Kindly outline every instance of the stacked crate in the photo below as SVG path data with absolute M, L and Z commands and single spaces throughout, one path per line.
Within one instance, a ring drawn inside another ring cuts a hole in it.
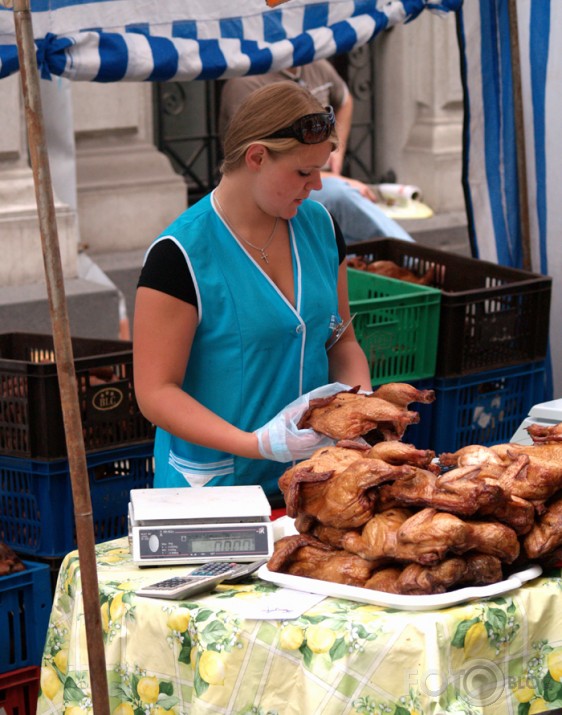
M 23 560 L 25 570 L 0 576 L 0 712 L 9 715 L 33 715 L 36 710 L 36 704 L 40 679 L 40 664 L 51 607 L 52 597 L 48 565 Z
M 457 255 L 396 239 L 379 239 L 348 246 L 348 253 L 363 257 L 367 262 L 388 260 L 418 276 L 430 276 L 430 285 L 441 292 L 435 374 L 433 378 L 416 381 L 416 387 L 435 389 L 436 399 L 432 405 L 414 405 L 420 415 L 420 423 L 409 427 L 403 439 L 419 447 L 434 449 L 437 453 L 456 450 L 470 444 L 493 445 L 509 440 L 533 405 L 545 399 L 545 360 L 548 343 L 548 329 L 552 281 L 549 277 Z
M 441 292 L 435 288 L 408 283 L 391 278 L 348 268 L 348 288 L 350 307 L 355 334 L 369 362 L 372 384 L 381 384 L 391 382 L 420 380 L 435 375 Z
M 5 672 L 6 698 L 12 698 L 18 707 L 19 699 L 34 697 L 34 672 L 24 670 L 39 667 L 58 568 L 64 556 L 77 547 L 72 490 L 56 364 L 52 336 L 26 333 L 0 334 L 0 541 L 12 548 L 24 561 L 27 570 L 0 578 L 0 639 L 10 638 L 8 652 L 15 653 L 15 659 L 5 663 L 0 652 L 0 674 Z M 153 482 L 153 427 L 140 413 L 133 389 L 132 345 L 128 342 L 73 338 L 72 346 L 86 457 L 96 543 L 126 535 L 128 530 L 127 517 L 130 489 L 151 487 Z M 25 657 L 18 657 L 18 640 L 23 633 L 36 641 L 24 644 Z M 10 595 L 11 586 L 17 595 L 18 612 Z M 8 713 L 25 712 L 4 706 Z M 0 709 L 3 704 L 0 679 Z

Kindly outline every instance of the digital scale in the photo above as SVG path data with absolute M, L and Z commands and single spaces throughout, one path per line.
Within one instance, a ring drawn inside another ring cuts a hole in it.
M 270 505 L 261 486 L 247 486 L 140 489 L 130 491 L 129 516 L 129 538 L 133 562 L 140 566 L 191 564 L 222 560 L 249 562 L 268 557 L 273 553 L 273 534 Z
M 510 440 L 510 442 L 525 445 L 533 445 L 532 439 L 528 433 L 526 428 L 532 424 L 537 424 L 542 426 L 549 427 L 562 422 L 562 400 L 561 398 L 537 404 L 529 410 L 529 414 L 523 421 Z

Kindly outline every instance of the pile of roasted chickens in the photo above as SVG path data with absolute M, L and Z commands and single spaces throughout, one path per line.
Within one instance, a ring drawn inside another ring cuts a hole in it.
M 421 285 L 432 285 L 435 279 L 435 267 L 430 265 L 428 269 L 421 275 L 418 275 L 411 270 L 402 266 L 391 260 L 384 260 L 368 261 L 359 256 L 352 256 L 347 259 L 347 266 L 357 270 L 361 270 L 380 275 Z
M 268 566 L 269 570 L 399 594 L 420 595 L 440 593 L 466 585 L 483 585 L 503 580 L 510 571 L 532 563 L 553 564 L 559 560 L 562 550 L 562 423 L 551 428 L 528 427 L 533 445 L 503 444 L 491 447 L 474 445 L 436 456 L 431 449 L 419 449 L 400 440 L 407 425 L 415 422 L 417 413 L 408 409 L 410 402 L 432 402 L 433 391 L 420 391 L 405 383 L 391 383 L 370 394 L 359 394 L 354 390 L 312 403 L 301 424 L 340 440 L 334 446 L 318 450 L 312 457 L 288 469 L 279 480 L 289 516 L 294 518 L 298 533 L 278 540 Z M 375 430 L 380 441 L 369 444 L 360 436 Z

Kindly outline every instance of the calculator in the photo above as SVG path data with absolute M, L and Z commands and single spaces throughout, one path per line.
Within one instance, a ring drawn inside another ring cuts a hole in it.
M 234 583 L 257 570 L 260 566 L 267 562 L 267 558 L 255 562 L 239 564 L 235 562 L 225 562 L 217 561 L 204 564 L 197 567 L 189 573 L 184 575 L 171 577 L 140 588 L 136 591 L 137 595 L 165 599 L 178 600 L 201 593 L 212 591 L 216 585 L 222 582 Z

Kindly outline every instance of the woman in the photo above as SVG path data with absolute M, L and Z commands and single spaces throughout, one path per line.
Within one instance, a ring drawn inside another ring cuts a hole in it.
M 155 486 L 260 484 L 273 502 L 279 493 L 277 480 L 292 460 L 307 457 L 319 447 L 333 442 L 309 430 L 298 431 L 294 424 L 307 406 L 310 390 L 314 396 L 335 393 L 342 385 L 325 385 L 336 382 L 371 389 L 368 364 L 350 326 L 328 351 L 327 343 L 336 326 L 349 319 L 344 243 L 330 215 L 320 204 L 306 199 L 311 191 L 321 186 L 320 171 L 337 145 L 332 109 L 322 107 L 308 91 L 289 81 L 261 88 L 248 97 L 234 116 L 225 137 L 222 177 L 216 190 L 180 215 L 149 248 L 139 282 L 134 317 L 134 358 L 135 390 L 142 413 L 158 427 L 155 442 Z

